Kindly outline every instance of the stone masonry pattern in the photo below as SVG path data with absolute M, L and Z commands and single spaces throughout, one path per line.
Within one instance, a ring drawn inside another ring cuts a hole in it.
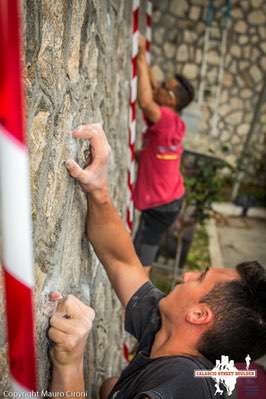
M 255 109 L 258 107 L 258 100 L 264 90 L 264 97 L 251 133 L 252 138 L 249 142 L 247 151 L 249 162 L 247 173 L 249 177 L 256 175 L 259 182 L 262 176 L 259 171 L 262 166 L 265 155 L 266 128 L 265 93 L 266 53 L 266 13 L 264 0 L 233 0 L 227 33 L 226 48 L 224 59 L 224 72 L 220 87 L 220 94 L 216 113 L 214 108 L 221 55 L 221 44 L 224 25 L 225 0 L 214 0 L 215 8 L 212 24 L 212 42 L 209 47 L 207 68 L 204 76 L 206 92 L 201 107 L 197 108 L 200 86 L 202 82 L 201 71 L 204 54 L 204 42 L 207 25 L 206 20 L 207 0 L 166 0 L 162 1 L 154 0 L 152 52 L 152 63 L 155 67 L 155 71 L 160 78 L 171 77 L 176 73 L 181 73 L 188 77 L 194 86 L 196 93 L 195 107 L 200 113 L 200 117 L 197 130 L 190 139 L 187 146 L 202 152 L 210 152 L 229 161 L 232 165 L 236 165 L 245 146 L 250 130 Z M 215 112 L 217 119 L 217 129 L 213 131 L 212 123 Z

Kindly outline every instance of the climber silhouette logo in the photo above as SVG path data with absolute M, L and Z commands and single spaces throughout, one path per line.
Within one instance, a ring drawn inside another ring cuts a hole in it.
M 214 379 L 216 388 L 215 395 L 222 395 L 225 389 L 228 396 L 231 396 L 236 386 L 237 378 L 248 378 L 257 377 L 257 370 L 249 370 L 251 358 L 248 354 L 245 359 L 246 363 L 246 370 L 239 370 L 235 365 L 233 360 L 229 360 L 229 356 L 221 356 L 221 360 L 216 360 L 216 366 L 211 370 L 194 370 L 194 376 L 198 378 L 206 378 L 210 377 Z

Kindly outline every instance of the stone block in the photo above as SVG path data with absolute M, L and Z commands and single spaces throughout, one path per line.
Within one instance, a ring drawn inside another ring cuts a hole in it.
M 216 65 L 216 66 L 220 64 L 220 57 L 217 51 L 210 51 L 208 55 L 208 62 L 212 65 Z
M 262 41 L 265 41 L 266 33 L 266 27 L 264 26 L 259 26 L 257 29 L 258 32 L 260 37 L 261 37 Z
M 169 41 L 171 43 L 176 43 L 176 41 L 178 33 L 176 29 L 170 29 L 165 32 L 165 40 Z
M 229 141 L 231 137 L 231 133 L 225 130 L 222 130 L 221 135 L 221 139 L 224 143 L 225 142 Z
M 189 30 L 185 30 L 184 35 L 184 42 L 187 43 L 191 44 L 198 40 L 198 37 L 196 32 Z
M 176 53 L 176 46 L 170 43 L 165 43 L 163 46 L 164 54 L 167 59 L 171 59 L 175 57 Z
M 198 21 L 200 19 L 201 15 L 201 7 L 197 6 L 191 6 L 189 9 L 189 18 L 193 21 Z
M 241 75 L 237 75 L 236 77 L 236 81 L 238 89 L 241 89 L 245 87 L 245 81 L 243 80 Z
M 234 79 L 232 74 L 228 72 L 225 72 L 224 75 L 223 82 L 225 87 L 230 88 L 232 86 Z
M 241 0 L 241 8 L 245 10 L 246 11 L 248 11 L 250 8 L 251 3 L 250 0 Z
M 185 64 L 183 71 L 184 75 L 189 79 L 193 80 L 194 78 L 195 80 L 198 75 L 199 70 L 197 66 L 197 65 L 189 63 L 191 64 Z
M 228 103 L 226 103 L 222 105 L 219 108 L 219 113 L 221 116 L 225 116 L 227 114 L 231 111 L 230 107 Z
M 242 50 L 243 58 L 245 58 L 249 60 L 250 60 L 251 55 L 251 51 L 253 46 L 247 45 L 245 46 L 244 46 Z
M 170 0 L 170 7 L 169 9 L 172 14 L 179 17 L 184 17 L 189 7 L 189 5 L 187 1 L 185 0 Z
M 254 44 L 258 43 L 259 40 L 259 36 L 257 35 L 253 35 L 250 39 L 251 43 Z
M 231 142 L 233 145 L 237 145 L 241 143 L 241 139 L 238 135 L 234 134 L 231 139 Z
M 164 28 L 157 28 L 153 33 L 153 39 L 156 44 L 160 45 L 162 44 L 164 40 L 164 36 L 165 30 Z
M 242 120 L 243 115 L 241 111 L 236 111 L 234 112 L 233 112 L 228 115 L 227 116 L 226 120 L 228 123 L 234 125 L 232 126 L 236 126 L 240 124 Z
M 161 48 L 157 46 L 154 43 L 151 48 L 151 52 L 153 60 L 155 58 L 157 61 L 157 56 L 158 56 L 162 53 Z
M 264 0 L 251 0 L 251 4 L 253 8 L 259 8 L 263 6 Z
M 158 10 L 154 11 L 153 10 L 152 18 L 153 24 L 155 24 L 159 23 L 162 15 L 160 11 Z
M 243 106 L 243 101 L 241 99 L 237 97 L 234 97 L 230 99 L 230 104 L 229 102 L 231 110 L 236 109 L 241 109 Z
M 253 95 L 253 94 L 252 90 L 251 90 L 247 88 L 243 89 L 240 92 L 240 97 L 243 99 L 247 99 L 252 97 Z
M 261 56 L 261 54 L 259 50 L 259 49 L 254 46 L 251 51 L 251 58 L 253 63 L 256 63 L 257 62 L 257 58 Z
M 248 15 L 248 22 L 252 25 L 261 25 L 265 24 L 266 20 L 266 15 L 261 10 L 257 10 L 252 12 Z
M 248 132 L 250 128 L 250 125 L 248 124 L 241 124 L 241 125 L 237 127 L 237 133 L 241 136 L 246 136 L 246 135 Z
M 260 43 L 260 47 L 263 53 L 266 54 L 266 42 L 260 42 L 259 45 Z
M 264 57 L 261 57 L 259 62 L 262 69 L 262 70 L 266 71 L 266 56 L 262 56 Z
M 243 33 L 247 33 L 248 27 L 247 23 L 245 21 L 239 20 L 241 21 L 237 21 L 233 26 L 233 29 L 238 33 L 245 34 Z
M 250 74 L 255 83 L 257 83 L 261 81 L 263 77 L 263 72 L 261 71 L 257 65 L 252 65 L 252 67 L 250 69 Z
M 167 30 L 173 29 L 174 31 L 176 28 L 176 17 L 172 17 L 174 16 L 168 14 L 164 14 L 161 19 L 161 24 L 166 27 Z
M 168 61 L 164 63 L 164 68 L 166 72 L 166 75 L 168 79 L 173 79 L 174 75 L 176 71 L 175 70 L 176 67 L 174 63 L 169 61 Z
M 160 1 L 156 2 L 156 7 L 163 11 L 166 11 L 168 9 L 169 5 L 169 0 L 162 0 L 164 1 Z
M 177 62 L 184 62 L 188 60 L 189 56 L 188 50 L 188 46 L 184 44 L 182 44 L 179 48 L 178 46 L 177 52 L 177 56 L 176 58 Z
M 238 19 L 242 19 L 244 15 L 243 14 L 243 10 L 239 7 L 240 8 L 234 7 L 233 6 L 232 13 L 233 18 Z
M 239 44 L 243 45 L 247 43 L 248 43 L 249 39 L 248 37 L 249 36 L 241 35 L 239 37 Z
M 240 61 L 238 65 L 240 71 L 242 71 L 248 68 L 250 64 L 248 61 Z
M 237 45 L 232 45 L 230 49 L 230 53 L 231 53 L 233 57 L 240 58 L 241 58 L 242 50 L 241 52 L 241 47 Z

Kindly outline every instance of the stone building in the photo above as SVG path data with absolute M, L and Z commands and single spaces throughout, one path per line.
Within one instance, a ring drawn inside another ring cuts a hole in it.
M 264 0 L 217 0 L 210 2 L 206 0 L 155 0 L 153 18 L 152 63 L 156 66 L 155 71 L 160 78 L 170 77 L 177 73 L 181 73 L 187 76 L 195 86 L 196 96 L 194 104 L 184 115 L 189 120 L 194 119 L 194 127 L 188 134 L 187 147 L 202 152 L 210 152 L 227 160 L 234 165 L 238 162 L 242 155 L 249 159 L 248 171 L 260 178 L 262 174 L 263 159 L 265 155 L 266 116 L 266 100 L 265 85 L 266 63 L 266 12 Z M 208 3 L 213 3 L 213 7 L 208 7 Z

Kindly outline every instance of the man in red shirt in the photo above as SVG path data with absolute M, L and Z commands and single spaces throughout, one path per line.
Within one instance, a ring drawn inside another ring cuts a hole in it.
M 140 221 L 134 242 L 136 251 L 148 275 L 157 252 L 162 235 L 175 220 L 180 210 L 182 197 L 185 191 L 183 179 L 180 169 L 180 165 L 183 148 L 182 142 L 185 132 L 185 124 L 178 113 L 194 99 L 194 91 L 187 79 L 180 75 L 176 75 L 176 79 L 171 79 L 156 87 L 151 78 L 145 56 L 145 41 L 141 37 L 137 62 L 138 70 L 138 102 L 147 121 L 148 126 L 143 138 L 143 147 L 139 155 L 139 164 L 137 178 L 133 194 L 134 205 L 138 210 L 142 211 Z

